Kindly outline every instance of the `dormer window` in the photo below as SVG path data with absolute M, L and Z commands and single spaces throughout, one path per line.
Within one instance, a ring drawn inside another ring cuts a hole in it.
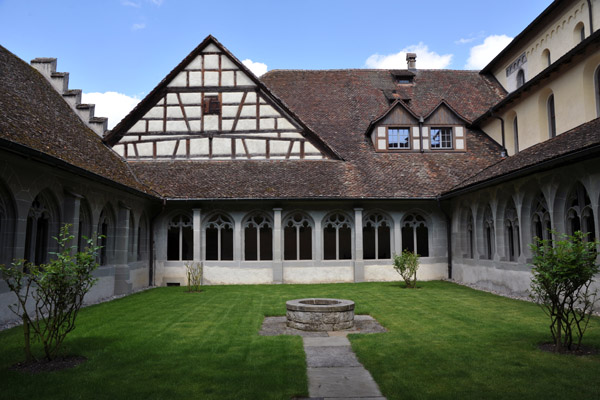
M 415 74 L 414 72 L 407 70 L 392 70 L 391 73 L 393 76 L 395 80 L 396 84 L 412 84 Z
M 435 127 L 431 129 L 431 149 L 453 149 L 453 131 L 451 127 Z
M 204 115 L 220 115 L 221 111 L 221 105 L 218 96 L 205 96 L 204 99 L 203 107 L 203 111 Z
M 403 149 L 410 149 L 410 128 L 397 128 L 388 128 L 387 135 L 388 150 Z

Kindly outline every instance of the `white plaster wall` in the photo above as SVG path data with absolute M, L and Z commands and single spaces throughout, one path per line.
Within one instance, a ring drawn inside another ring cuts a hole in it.
M 329 283 L 354 282 L 354 269 L 352 266 L 330 267 L 321 266 L 319 267 L 284 267 L 283 272 L 283 279 L 284 283 Z
M 453 279 L 461 283 L 476 285 L 487 290 L 493 290 L 502 293 L 522 296 L 526 296 L 529 289 L 532 276 L 530 272 L 526 271 L 499 269 L 494 267 L 490 267 L 478 265 L 477 266 L 460 263 L 453 263 Z
M 203 281 L 206 284 L 269 284 L 273 283 L 273 273 L 272 268 L 253 268 L 243 267 L 239 268 L 214 266 L 205 266 Z
M 389 265 L 365 265 L 364 270 L 365 281 L 398 281 L 403 279 L 396 271 L 391 264 Z M 430 264 L 422 264 L 417 272 L 417 280 L 424 281 L 446 279 L 447 277 L 447 263 L 434 263 Z

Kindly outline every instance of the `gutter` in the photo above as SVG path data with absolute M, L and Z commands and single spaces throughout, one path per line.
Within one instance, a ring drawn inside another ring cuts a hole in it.
M 593 23 L 592 5 L 591 0 L 587 0 L 589 15 L 589 21 L 590 31 L 590 35 L 594 32 Z
M 565 155 L 547 160 L 495 177 L 461 188 L 444 193 L 440 196 L 441 200 L 445 200 L 470 192 L 518 178 L 558 167 L 598 156 L 600 153 L 600 144 L 596 144 L 590 147 L 572 152 Z

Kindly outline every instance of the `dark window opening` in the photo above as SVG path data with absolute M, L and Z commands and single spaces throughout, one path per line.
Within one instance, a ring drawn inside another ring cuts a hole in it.
M 351 232 L 351 229 L 348 227 L 343 227 L 339 229 L 339 259 L 351 259 L 352 257 Z
M 376 257 L 375 251 L 376 251 L 376 229 L 370 226 L 364 226 L 363 229 L 363 259 L 375 259 Z
M 548 121 L 549 131 L 549 137 L 552 138 L 556 136 L 556 118 L 555 111 L 554 96 L 550 95 L 547 102 Z
M 323 232 L 324 246 L 324 259 L 329 260 L 336 259 L 336 229 L 332 227 L 326 227 Z
M 167 236 L 167 260 L 193 260 L 193 225 L 191 220 L 188 216 L 182 215 L 178 215 L 170 221 Z
M 220 115 L 221 111 L 221 104 L 218 97 L 216 96 L 205 96 L 203 106 L 203 114 L 206 115 Z
M 205 233 L 206 239 L 206 256 L 205 256 L 207 260 L 218 260 L 218 229 L 214 228 L 208 228 Z
M 402 249 L 407 251 L 414 252 L 415 250 L 414 246 L 414 242 L 413 227 L 406 227 L 406 226 L 402 228 Z
M 352 259 L 352 246 L 351 239 L 352 233 L 350 225 L 346 216 L 340 213 L 335 213 L 330 215 L 329 215 L 325 221 L 323 231 L 323 256 L 325 260 L 338 259 Z
M 520 69 L 517 74 L 517 88 L 519 88 L 524 85 L 525 81 L 524 71 L 521 69 Z

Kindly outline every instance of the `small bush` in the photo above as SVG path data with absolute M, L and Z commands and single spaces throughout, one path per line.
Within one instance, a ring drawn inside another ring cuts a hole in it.
M 546 240 L 538 240 L 530 245 L 533 255 L 533 263 L 531 289 L 530 297 L 541 306 L 551 320 L 550 328 L 556 351 L 579 349 L 585 331 L 593 311 L 596 300 L 596 291 L 590 288 L 594 275 L 598 273 L 600 267 L 596 263 L 598 242 L 586 241 L 586 235 L 578 231 L 572 236 L 553 233 L 559 240 L 554 241 Z
M 400 255 L 394 254 L 394 268 L 401 276 L 404 280 L 407 288 L 415 288 L 417 280 L 416 274 L 419 267 L 419 255 L 405 249 Z
M 188 286 L 188 292 L 200 292 L 201 290 L 200 288 L 202 284 L 203 270 L 202 263 L 195 263 L 185 263 L 187 278 Z

